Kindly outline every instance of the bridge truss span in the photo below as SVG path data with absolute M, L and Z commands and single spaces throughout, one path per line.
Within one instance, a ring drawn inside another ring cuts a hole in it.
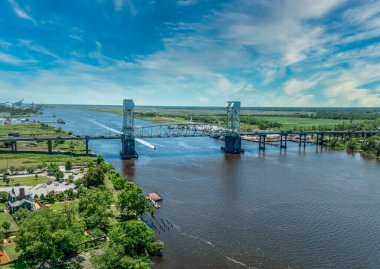
M 225 126 L 213 124 L 197 123 L 174 123 L 172 124 L 165 124 L 139 127 L 135 127 L 134 132 L 135 137 L 144 138 L 155 138 L 178 137 L 190 137 L 213 136 L 223 136 L 230 135 L 236 132 Z

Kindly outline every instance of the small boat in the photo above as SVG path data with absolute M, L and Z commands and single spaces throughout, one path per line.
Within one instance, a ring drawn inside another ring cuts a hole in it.
M 156 202 L 159 201 L 163 200 L 162 199 L 160 195 L 155 192 L 153 193 L 148 193 L 147 198 L 151 199 Z
M 62 119 L 58 119 L 57 122 L 59 124 L 65 124 L 65 121 Z
M 156 209 L 159 209 L 161 206 L 155 201 L 151 198 L 146 197 L 152 204 Z

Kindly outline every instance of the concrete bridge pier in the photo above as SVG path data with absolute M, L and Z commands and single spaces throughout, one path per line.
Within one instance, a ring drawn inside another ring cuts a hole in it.
M 242 153 L 243 151 L 241 147 L 241 137 L 239 136 L 225 136 L 225 146 L 221 148 L 225 153 L 229 153 L 236 154 Z
M 285 148 L 286 150 L 287 146 L 287 136 L 289 135 L 285 134 L 281 134 L 280 137 L 280 148 Z
M 306 134 L 300 134 L 299 137 L 299 146 L 300 148 L 302 144 L 302 140 L 303 141 L 303 145 L 305 148 L 306 144 Z M 303 140 L 302 139 L 303 136 Z
M 259 150 L 265 150 L 266 142 L 266 135 L 259 135 Z
M 86 155 L 88 155 L 89 149 L 89 140 L 90 139 L 86 138 L 85 143 L 85 147 Z
M 13 152 L 17 152 L 17 141 L 15 141 L 11 143 L 12 151 Z
M 48 154 L 52 154 L 53 150 L 52 144 L 52 140 L 48 140 Z
M 138 155 L 136 151 L 135 150 L 135 141 L 133 137 L 122 135 L 122 149 L 120 153 L 121 158 L 124 159 L 138 158 Z

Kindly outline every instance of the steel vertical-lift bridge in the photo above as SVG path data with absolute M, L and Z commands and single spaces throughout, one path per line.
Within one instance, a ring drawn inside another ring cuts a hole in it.
M 123 102 L 123 124 L 121 137 L 122 147 L 120 154 L 122 159 L 136 158 L 138 155 L 135 150 L 135 140 L 142 142 L 142 138 L 158 138 L 181 137 L 217 136 L 225 136 L 225 146 L 221 148 L 227 153 L 240 153 L 244 150 L 241 149 L 240 124 L 240 102 L 234 101 L 228 102 L 227 111 L 227 122 L 226 126 L 212 124 L 198 123 L 191 123 L 193 122 L 183 123 L 167 124 L 147 126 L 134 128 L 134 102 L 130 99 L 125 99 Z
M 279 136 L 280 148 L 287 148 L 288 136 L 297 137 L 300 147 L 306 145 L 307 136 L 316 136 L 317 145 L 323 145 L 325 139 L 330 137 L 359 136 L 365 137 L 380 133 L 380 130 L 340 131 L 259 131 L 241 132 L 240 127 L 240 101 L 229 101 L 227 107 L 227 120 L 226 125 L 221 125 L 189 122 L 183 123 L 163 124 L 138 127 L 134 127 L 134 109 L 135 105 L 132 99 L 125 99 L 123 102 L 123 124 L 121 132 L 114 130 L 115 135 L 90 135 L 50 136 L 0 136 L 0 143 L 5 142 L 10 144 L 12 152 L 17 152 L 17 142 L 24 141 L 48 141 L 48 154 L 53 154 L 53 147 L 52 142 L 57 141 L 80 140 L 85 141 L 86 149 L 86 154 L 88 154 L 90 140 L 106 140 L 108 139 L 121 140 L 122 147 L 120 151 L 120 155 L 122 159 L 129 159 L 138 157 L 135 147 L 136 141 L 155 149 L 154 145 L 142 139 L 147 138 L 193 137 L 200 137 L 204 136 L 217 137 L 224 137 L 224 145 L 222 149 L 225 153 L 238 154 L 243 152 L 241 145 L 242 136 L 258 137 L 259 147 L 260 150 L 265 150 L 266 140 L 266 136 Z

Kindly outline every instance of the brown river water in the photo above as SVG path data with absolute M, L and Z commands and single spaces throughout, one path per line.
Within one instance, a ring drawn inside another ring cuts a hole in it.
M 258 144 L 243 141 L 244 155 L 225 155 L 220 149 L 222 141 L 204 137 L 191 138 L 148 139 L 158 147 L 154 150 L 137 144 L 139 159 L 123 161 L 119 158 L 120 141 L 91 141 L 90 146 L 96 154 L 101 154 L 130 180 L 136 182 L 146 193 L 156 191 L 164 198 L 162 206 L 155 214 L 156 219 L 146 218 L 148 225 L 156 227 L 157 238 L 165 242 L 163 256 L 154 258 L 154 268 L 343 268 L 380 268 L 380 162 L 365 160 L 358 155 L 318 148 L 312 144 L 299 148 L 297 143 L 289 143 L 288 149 L 283 150 L 275 146 L 267 146 L 265 153 L 258 150 Z M 62 129 L 80 134 L 109 134 L 110 131 L 87 120 L 94 120 L 117 130 L 121 129 L 121 117 L 107 113 L 49 108 L 44 111 L 48 115 L 53 113 L 67 122 Z M 135 124 L 149 124 L 138 119 Z

